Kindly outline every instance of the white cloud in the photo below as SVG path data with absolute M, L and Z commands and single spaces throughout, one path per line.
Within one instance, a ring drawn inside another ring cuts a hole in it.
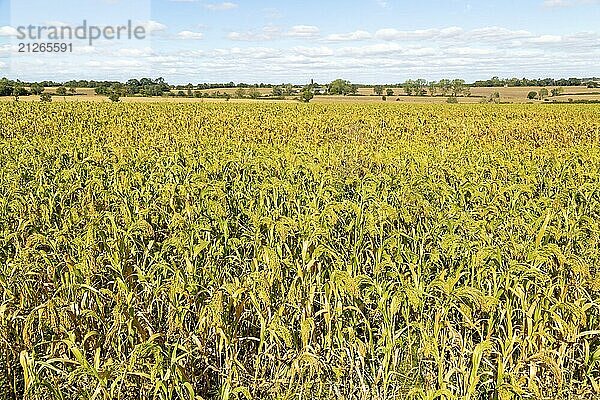
M 334 50 L 328 47 L 323 46 L 319 47 L 312 47 L 298 46 L 300 47 L 295 47 L 291 49 L 292 53 L 302 56 L 311 57 L 316 57 L 316 58 L 332 56 L 335 54 Z
M 11 26 L 1 26 L 0 29 L 0 37 L 4 37 L 17 36 L 18 33 L 16 28 L 15 28 Z
M 281 36 L 281 31 L 277 26 L 267 26 L 263 27 L 261 31 L 234 32 L 231 32 L 227 35 L 228 39 L 235 41 L 266 41 L 273 40 Z
M 398 82 L 412 78 L 438 79 L 459 77 L 469 80 L 495 76 L 584 76 L 600 74 L 597 61 L 600 57 L 600 35 L 594 31 L 557 35 L 549 28 L 536 33 L 493 26 L 467 30 L 455 26 L 416 30 L 382 29 L 375 31 L 322 32 L 317 26 L 299 25 L 290 28 L 273 25 L 268 25 L 255 30 L 231 32 L 226 36 L 233 42 L 216 49 L 208 41 L 202 49 L 188 49 L 178 39 L 202 39 L 204 28 L 194 27 L 190 30 L 162 36 L 168 45 L 157 48 L 119 48 L 122 44 L 99 41 L 96 47 L 78 46 L 77 58 L 49 60 L 50 64 L 46 65 L 32 57 L 23 57 L 22 67 L 11 72 L 20 79 L 44 79 L 49 71 L 54 71 L 52 79 L 127 79 L 133 76 L 143 76 L 146 71 L 151 71 L 152 75 L 163 76 L 170 82 L 208 81 L 289 82 L 301 83 L 302 79 L 314 77 L 318 82 L 325 82 L 340 77 L 356 82 Z M 167 27 L 161 23 L 151 20 L 147 25 L 153 30 L 166 31 Z M 0 46 L 0 57 L 8 51 Z M 262 42 L 271 41 L 272 47 Z M 93 72 L 92 66 L 102 72 Z
M 151 20 L 143 22 L 139 25 L 144 27 L 147 33 L 149 33 L 162 32 L 167 30 L 167 26 L 159 22 Z
M 522 30 L 511 30 L 495 26 L 480 28 L 469 31 L 466 35 L 467 39 L 471 40 L 490 41 L 501 41 L 513 39 L 526 38 L 531 37 L 534 35 L 528 31 Z
M 326 41 L 336 42 L 349 41 L 357 41 L 370 39 L 372 38 L 372 34 L 366 31 L 358 30 L 353 32 L 340 34 L 331 34 L 325 37 Z
M 318 27 L 314 26 L 301 25 L 295 26 L 286 31 L 282 31 L 279 27 L 270 25 L 262 28 L 262 31 L 230 32 L 227 36 L 227 38 L 234 41 L 267 41 L 285 38 L 285 37 L 302 39 L 305 38 L 314 38 L 319 36 L 320 31 Z
M 445 38 L 457 36 L 463 33 L 464 31 L 462 28 L 454 26 L 453 26 L 445 28 L 441 29 L 440 29 L 439 33 L 441 37 L 445 37 Z
M 196 32 L 186 30 L 179 32 L 176 36 L 181 39 L 192 40 L 200 40 L 204 38 L 204 34 L 201 32 Z
M 2 55 L 2 53 L 8 53 L 10 51 L 11 47 L 11 45 L 9 44 L 3 44 L 5 45 L 0 45 L 0 55 Z
M 229 2 L 223 2 L 221 3 L 209 3 L 205 5 L 205 8 L 215 11 L 222 11 L 231 10 L 236 8 L 239 6 L 235 3 Z
M 431 29 L 408 31 L 401 31 L 394 28 L 384 28 L 386 29 L 380 29 L 374 34 L 377 39 L 390 41 L 395 40 L 423 39 L 433 38 L 440 35 L 440 29 Z
M 114 50 L 114 55 L 118 56 L 129 57 L 146 57 L 151 56 L 155 53 L 154 52 L 151 48 L 147 47 L 143 47 L 145 48 L 122 48 L 115 51 Z
M 286 36 L 300 38 L 310 38 L 318 36 L 320 32 L 319 28 L 315 26 L 303 25 L 298 25 L 292 27 L 286 34 Z
M 444 53 L 445 54 L 457 56 L 488 56 L 498 54 L 498 51 L 493 49 L 480 48 L 470 47 L 453 47 L 445 50 Z
M 553 35 L 540 35 L 542 36 L 535 37 L 527 40 L 527 42 L 541 44 L 555 43 L 559 43 L 563 40 L 561 36 Z
M 230 32 L 227 36 L 228 39 L 234 41 L 266 41 L 274 39 L 274 38 L 268 35 L 263 33 L 245 32 Z

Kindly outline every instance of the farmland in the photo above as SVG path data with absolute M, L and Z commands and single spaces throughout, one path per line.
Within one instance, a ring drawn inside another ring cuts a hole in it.
M 384 101 L 381 96 L 375 95 L 373 87 L 360 87 L 355 95 L 346 96 L 325 94 L 316 96 L 310 101 L 317 103 L 354 103 L 363 104 L 393 102 L 416 104 L 437 104 L 446 103 L 448 95 L 444 96 L 439 92 L 432 96 L 426 91 L 423 96 L 407 95 L 403 87 L 394 86 L 389 88 L 393 91 L 394 96 L 387 96 Z M 540 86 L 526 86 L 522 87 L 470 87 L 470 95 L 457 98 L 460 103 L 476 104 L 488 101 L 494 93 L 499 93 L 498 102 L 507 103 L 540 103 L 540 99 L 528 99 L 528 93 L 532 91 L 538 92 L 545 88 Z M 120 98 L 121 102 L 136 103 L 160 102 L 173 103 L 186 103 L 225 102 L 225 98 L 218 98 L 217 94 L 228 95 L 232 97 L 226 101 L 241 103 L 254 102 L 258 99 L 238 98 L 236 93 L 239 88 L 216 88 L 212 89 L 194 90 L 195 93 L 214 97 L 186 97 L 178 96 L 178 90 L 170 90 L 170 96 L 152 97 L 145 97 L 133 96 Z M 564 91 L 559 95 L 545 98 L 546 102 L 555 102 L 564 103 L 582 100 L 600 102 L 600 89 L 581 86 L 565 86 L 560 88 Z M 54 102 L 109 102 L 108 96 L 96 94 L 93 88 L 76 88 L 76 94 L 63 96 L 56 94 L 57 87 L 48 87 L 44 92 L 52 94 Z M 260 97 L 260 101 L 277 102 L 282 103 L 296 101 L 298 94 L 279 97 L 273 97 L 272 88 L 255 88 Z M 30 102 L 40 102 L 40 95 L 20 96 L 19 101 Z M 12 96 L 0 97 L 0 102 L 15 101 Z M 294 89 L 299 92 L 303 87 L 299 86 Z M 544 89 L 550 90 L 555 87 L 548 87 Z
M 600 394 L 600 108 L 590 105 L 476 105 L 197 103 L 171 103 L 5 102 L 0 107 L 0 392 L 10 399 L 291 399 L 302 398 L 419 399 L 589 399 Z

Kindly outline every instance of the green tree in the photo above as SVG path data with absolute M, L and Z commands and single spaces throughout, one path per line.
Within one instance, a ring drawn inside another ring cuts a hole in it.
M 22 86 L 18 85 L 12 88 L 12 94 L 15 99 L 15 101 L 19 101 L 19 98 L 22 96 L 27 96 L 31 93 L 29 91 Z
M 439 81 L 438 86 L 443 96 L 447 96 L 450 91 L 452 88 L 452 82 L 448 79 L 443 79 Z
M 402 85 L 405 92 L 408 96 L 411 96 L 415 90 L 415 82 L 412 80 L 408 80 Z
M 257 88 L 250 88 L 248 92 L 248 96 L 252 99 L 258 99 L 261 95 L 261 94 Z
M 48 93 L 43 93 L 41 94 L 40 95 L 40 101 L 43 102 L 52 102 L 52 96 Z
M 558 96 L 562 94 L 564 90 L 562 87 L 559 87 L 552 89 L 551 92 L 552 97 Z
M 245 98 L 247 94 L 245 89 L 241 88 L 238 88 L 235 92 L 235 97 L 241 99 L 241 98 Z
M 535 91 L 530 91 L 527 96 L 528 99 L 533 100 L 537 98 L 538 97 L 538 93 Z
M 394 96 L 394 92 L 393 89 L 389 88 L 386 91 L 386 95 L 389 97 Z
M 491 93 L 488 102 L 493 103 L 499 103 L 500 101 L 500 94 L 498 91 Z
M 33 95 L 40 95 L 44 92 L 45 88 L 41 85 L 37 83 L 35 83 L 31 85 L 30 90 Z
M 67 91 L 66 87 L 62 86 L 61 86 L 56 89 L 56 94 L 62 96 L 66 96 L 67 92 Z
M 335 95 L 346 95 L 350 93 L 354 89 L 350 82 L 342 79 L 337 79 L 330 83 L 328 90 L 329 93 Z
M 293 95 L 294 90 L 293 85 L 289 84 L 287 84 L 283 86 L 283 89 L 284 95 L 289 96 Z
M 311 100 L 313 99 L 314 95 L 310 86 L 307 86 L 303 88 L 303 89 L 300 96 L 300 101 L 307 103 Z
M 540 100 L 542 100 L 550 94 L 546 88 L 541 88 L 539 92 L 539 96 Z
M 108 97 L 111 102 L 118 102 L 120 101 L 120 97 L 118 93 L 116 92 L 111 92 Z
M 373 90 L 375 94 L 380 96 L 382 95 L 384 91 L 384 87 L 380 85 L 375 85 L 373 89 Z
M 427 82 L 425 79 L 417 79 L 414 83 L 414 87 L 415 95 L 419 96 L 423 96 L 426 94 L 426 90 Z
M 435 96 L 438 88 L 438 86 L 437 82 L 433 81 L 430 81 L 428 85 L 428 91 L 430 96 Z
M 281 87 L 277 86 L 276 86 L 272 88 L 272 96 L 275 97 L 279 97 L 283 96 L 283 90 Z
M 460 79 L 456 79 L 451 82 L 451 87 L 452 97 L 456 97 L 464 95 L 468 95 L 469 93 L 468 87 L 466 85 L 464 80 Z

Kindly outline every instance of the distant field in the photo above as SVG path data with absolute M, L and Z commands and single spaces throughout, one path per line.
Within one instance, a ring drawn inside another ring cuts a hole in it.
M 517 103 L 530 103 L 541 102 L 537 100 L 530 100 L 526 97 L 530 91 L 538 92 L 542 87 L 473 87 L 471 91 L 471 96 L 458 98 L 460 103 L 478 103 L 488 98 L 494 92 L 500 93 L 500 102 Z M 321 95 L 315 96 L 312 102 L 319 103 L 383 103 L 382 97 L 375 95 L 372 88 L 360 88 L 357 96 L 339 96 Z M 563 93 L 555 97 L 549 97 L 547 101 L 567 102 L 571 99 L 576 100 L 600 100 L 600 89 L 596 89 L 578 86 L 563 87 Z M 394 96 L 386 96 L 386 102 L 417 103 L 445 103 L 447 98 L 439 94 L 435 96 L 406 96 L 402 88 L 393 86 Z M 121 101 L 130 103 L 165 102 L 179 102 L 183 103 L 206 102 L 223 102 L 225 99 L 203 98 L 165 97 L 144 98 L 140 97 L 122 97 Z M 75 95 L 63 96 L 53 96 L 53 101 L 58 102 L 65 101 L 69 102 L 84 101 L 110 101 L 104 96 L 96 95 L 93 88 L 78 88 Z M 220 88 L 200 90 L 198 91 L 209 94 L 224 93 L 234 96 L 238 88 Z M 271 96 L 272 88 L 257 88 L 262 96 Z M 39 96 L 20 97 L 20 101 L 39 101 Z M 250 102 L 256 100 L 246 99 L 237 99 L 231 98 L 231 102 Z M 46 88 L 46 93 L 55 93 L 57 88 Z M 12 101 L 13 97 L 0 97 L 0 101 Z M 293 101 L 295 96 L 288 96 L 287 101 Z M 554 87 L 545 87 L 549 92 Z M 174 94 L 180 90 L 173 90 Z

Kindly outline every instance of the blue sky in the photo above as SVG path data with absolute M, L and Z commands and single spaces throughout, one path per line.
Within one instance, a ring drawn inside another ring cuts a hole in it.
M 496 1 L 432 0 L 410 1 L 378 0 L 321 1 L 179 0 L 0 0 L 0 75 L 25 80 L 52 79 L 127 79 L 134 76 L 161 76 L 174 83 L 232 81 L 280 83 L 285 82 L 302 83 L 312 79 L 322 82 L 342 78 L 364 83 L 395 82 L 418 78 L 433 80 L 444 78 L 463 78 L 469 81 L 497 76 L 506 77 L 539 77 L 600 76 L 600 0 L 515 0 Z M 101 26 L 125 24 L 129 19 L 148 30 L 148 39 L 136 41 L 99 40 L 91 47 L 84 41 L 73 41 L 74 54 L 18 54 L 17 49 L 22 41 L 15 36 L 15 29 L 20 25 L 79 26 L 83 20 Z

